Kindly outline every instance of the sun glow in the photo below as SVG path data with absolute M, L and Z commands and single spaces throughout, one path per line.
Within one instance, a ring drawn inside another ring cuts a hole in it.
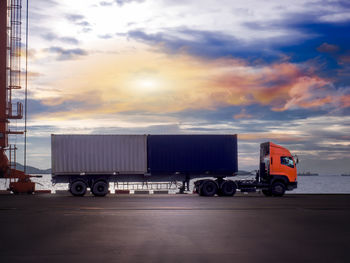
M 68 118 L 106 114 L 113 114 L 126 111 L 169 112 L 177 112 L 189 109 L 204 109 L 211 110 L 232 105 L 248 105 L 252 104 L 271 105 L 272 109 L 282 111 L 292 107 L 314 107 L 315 103 L 309 103 L 320 99 L 312 96 L 314 88 L 323 86 L 326 82 L 317 76 L 299 77 L 302 73 L 296 65 L 283 62 L 269 67 L 265 66 L 257 71 L 251 66 L 240 60 L 230 58 L 211 61 L 184 54 L 173 56 L 160 53 L 155 50 L 149 50 L 142 44 L 133 44 L 138 46 L 137 52 L 133 49 L 120 53 L 95 53 L 80 59 L 62 63 L 56 63 L 56 69 L 57 75 L 51 74 L 55 81 L 51 83 L 49 94 L 44 93 L 46 87 L 39 86 L 33 97 L 40 99 L 43 105 L 56 107 L 55 117 L 60 116 Z M 236 119 L 242 119 L 252 118 L 251 114 L 243 112 L 236 114 Z M 280 82 L 281 76 L 283 77 L 282 85 L 276 85 L 272 87 L 266 84 Z M 78 106 L 67 109 L 65 105 L 69 102 Z M 119 43 L 123 49 L 125 43 Z M 311 87 L 307 86 L 308 82 L 312 84 Z
M 141 79 L 136 79 L 133 84 L 135 89 L 139 91 L 146 92 L 155 92 L 160 89 L 160 84 L 158 80 L 151 78 L 139 78 Z

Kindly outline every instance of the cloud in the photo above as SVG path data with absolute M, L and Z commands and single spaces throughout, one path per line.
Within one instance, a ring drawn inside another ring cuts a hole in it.
M 32 152 L 42 155 L 47 155 L 45 163 L 50 163 L 49 146 L 49 137 L 51 133 L 60 133 L 83 134 L 152 134 L 156 133 L 167 134 L 238 134 L 239 163 L 241 168 L 258 169 L 258 159 L 259 143 L 266 141 L 272 141 L 290 149 L 293 154 L 298 154 L 300 161 L 298 169 L 319 172 L 323 174 L 331 171 L 343 174 L 348 167 L 338 163 L 337 167 L 331 166 L 339 160 L 345 160 L 350 158 L 349 145 L 350 117 L 323 116 L 308 118 L 301 120 L 284 121 L 277 124 L 275 120 L 256 120 L 252 119 L 246 120 L 236 120 L 214 125 L 210 122 L 196 120 L 185 122 L 159 115 L 152 116 L 141 113 L 131 114 L 118 114 L 113 117 L 89 118 L 91 119 L 78 118 L 70 120 L 50 120 L 46 118 L 32 120 L 29 127 L 30 135 L 29 142 L 34 144 L 30 148 Z M 38 161 L 30 153 L 30 163 Z M 315 163 L 323 163 L 321 167 L 316 169 Z M 330 166 L 325 170 L 326 165 Z
M 167 16 L 171 17 L 171 24 L 156 18 L 147 23 L 137 23 L 133 30 L 129 31 L 129 37 L 149 43 L 161 43 L 170 51 L 177 52 L 183 48 L 194 54 L 212 56 L 229 54 L 239 56 L 239 52 L 250 55 L 271 56 L 275 57 L 279 55 L 279 48 L 298 44 L 321 37 L 324 32 L 319 32 L 323 25 L 342 26 L 337 23 L 327 22 L 320 20 L 321 16 L 337 14 L 341 17 L 347 8 L 344 3 L 331 1 L 308 1 L 288 3 L 288 8 L 277 1 L 269 1 L 269 3 L 254 1 L 248 3 L 244 1 L 222 1 L 220 6 L 215 5 L 215 1 L 206 0 L 201 2 L 193 1 L 163 1 L 161 7 L 165 9 L 171 7 L 173 11 L 166 11 Z
M 87 32 L 91 31 L 92 30 L 91 26 L 92 27 L 91 23 L 86 19 L 84 15 L 76 14 L 66 14 L 65 16 L 67 20 L 82 28 L 82 31 L 86 33 Z
M 99 4 L 102 6 L 109 6 L 113 5 L 114 2 L 113 1 L 109 2 L 105 1 L 101 1 Z
M 297 143 L 303 141 L 305 141 L 305 138 L 298 136 L 294 136 L 290 134 L 286 133 L 282 131 L 270 132 L 250 133 L 242 133 L 238 135 L 239 140 L 246 141 L 275 141 L 279 143 Z
M 307 70 L 301 65 L 285 62 L 281 62 L 270 65 L 258 66 L 253 66 L 245 65 L 238 70 L 233 66 L 231 71 L 227 71 L 217 77 L 213 83 L 216 87 L 217 95 L 221 91 L 221 99 L 227 103 L 235 105 L 248 105 L 256 103 L 263 105 L 269 105 L 272 110 L 279 111 L 301 108 L 317 108 L 334 102 L 335 95 L 335 91 L 329 80 L 323 79 L 314 74 L 310 68 Z
M 75 44 L 75 45 L 79 44 L 79 40 L 75 39 L 77 38 L 71 37 L 62 37 L 58 39 L 60 40 L 60 41 L 71 44 Z
M 141 3 L 145 1 L 146 0 L 114 0 L 112 1 L 102 1 L 98 4 L 101 6 L 111 6 L 115 4 L 119 6 L 124 6 L 126 4 L 133 3 L 133 2 L 137 3 Z
M 235 118 L 233 119 L 248 119 L 253 117 L 253 115 L 247 113 L 245 108 L 243 108 L 239 114 L 235 114 L 233 117 Z
M 261 39 L 258 41 L 247 41 L 233 35 L 217 31 L 197 30 L 191 29 L 184 27 L 178 28 L 169 28 L 163 29 L 164 32 L 149 34 L 141 30 L 132 30 L 127 33 L 128 38 L 146 43 L 150 45 L 157 45 L 162 48 L 165 52 L 172 54 L 185 52 L 193 55 L 210 58 L 216 58 L 230 56 L 247 59 L 248 57 L 252 62 L 258 58 L 262 58 L 266 60 L 277 60 L 281 58 L 283 54 L 273 47 L 282 45 L 286 42 L 290 43 L 296 40 L 295 33 L 293 40 L 289 40 L 288 36 L 281 38 L 271 38 Z
M 67 14 L 66 17 L 69 21 L 73 22 L 77 22 L 84 19 L 85 17 L 83 15 L 75 14 Z
M 113 1 L 119 5 L 120 6 L 124 6 L 122 5 L 130 3 L 134 2 L 141 3 L 145 1 L 146 0 L 115 0 Z
M 169 29 L 169 33 L 148 34 L 140 30 L 136 30 L 128 32 L 128 37 L 136 40 L 145 42 L 152 45 L 156 44 L 162 47 L 167 51 L 171 53 L 184 52 L 206 57 L 217 57 L 238 54 L 239 52 L 250 53 L 254 54 L 249 47 L 234 37 L 223 33 L 217 32 L 203 31 L 181 28 L 179 29 Z
M 239 133 L 240 164 L 256 167 L 260 141 L 269 140 L 282 144 L 301 156 L 304 163 L 317 164 L 320 160 L 330 165 L 345 157 L 349 158 L 349 100 L 349 66 L 348 1 L 293 1 L 286 4 L 279 1 L 222 0 L 219 5 L 215 0 L 144 1 L 141 5 L 136 1 L 70 1 L 66 0 L 53 3 L 40 0 L 32 2 L 31 15 L 31 45 L 36 52 L 31 59 L 31 70 L 36 73 L 30 78 L 31 96 L 30 106 L 32 130 L 38 141 L 45 136 L 48 145 L 39 147 L 37 153 L 49 163 L 49 132 L 78 133 Z M 71 48 L 79 38 L 79 47 Z M 55 45 L 47 46 L 48 41 L 56 41 Z
M 39 72 L 32 71 L 28 71 L 27 74 L 28 78 L 30 79 L 34 79 L 39 77 L 43 75 Z
M 347 55 L 342 55 L 338 57 L 338 63 L 342 65 L 350 65 L 350 55 L 346 54 Z
M 113 38 L 113 35 L 109 34 L 104 34 L 106 35 L 99 35 L 98 37 L 102 39 L 109 39 Z
M 283 111 L 288 109 L 292 109 L 296 107 L 309 108 L 315 108 L 334 102 L 333 90 L 326 86 L 332 84 L 328 81 L 314 76 L 314 77 L 302 76 L 293 81 L 288 88 L 288 93 L 289 97 L 284 103 L 283 107 L 276 107 L 272 109 L 279 111 Z
M 336 45 L 329 44 L 327 43 L 323 43 L 322 45 L 317 48 L 317 49 L 319 52 L 328 53 L 334 53 L 338 51 L 339 51 L 339 47 Z
M 318 77 L 310 66 L 281 61 L 268 65 L 253 65 L 241 59 L 228 58 L 214 59 L 205 59 L 185 54 L 170 55 L 158 53 L 154 51 L 137 51 L 133 50 L 127 54 L 119 53 L 107 55 L 103 53 L 85 57 L 80 67 L 78 62 L 74 64 L 74 78 L 62 78 L 54 83 L 60 91 L 56 96 L 52 94 L 45 98 L 45 105 L 55 105 L 70 101 L 74 104 L 77 98 L 83 98 L 82 102 L 96 101 L 96 93 L 100 103 L 88 110 L 78 108 L 65 111 L 56 111 L 54 117 L 68 118 L 87 115 L 112 114 L 132 111 L 170 114 L 185 111 L 205 110 L 212 111 L 220 111 L 225 108 L 230 109 L 231 106 L 242 107 L 234 111 L 228 110 L 224 118 L 229 119 L 235 119 L 254 118 L 259 111 L 263 107 L 270 111 L 280 112 L 307 109 L 316 110 L 321 112 L 345 107 L 346 103 L 340 102 L 345 93 L 336 89 L 330 80 Z M 74 59 L 88 54 L 85 50 L 77 49 L 65 49 L 58 47 L 51 47 L 49 51 L 57 54 L 59 60 Z M 255 110 L 245 111 L 254 105 L 258 106 Z M 72 74 L 71 69 L 68 76 Z
M 350 107 L 350 94 L 346 95 L 345 95 L 340 98 L 341 106 L 342 107 L 346 108 L 349 107 Z
M 88 55 L 88 53 L 86 50 L 79 48 L 71 49 L 67 49 L 55 46 L 53 46 L 49 48 L 48 47 L 47 52 L 56 54 L 57 56 L 57 60 L 70 60 L 75 59 L 79 57 Z
M 327 22 L 340 23 L 349 21 L 350 19 L 349 8 L 348 10 L 343 12 L 337 13 L 327 14 L 320 17 L 320 20 L 323 21 Z
M 46 40 L 51 41 L 59 41 L 64 43 L 76 45 L 79 44 L 79 40 L 73 37 L 60 37 L 57 35 L 51 32 L 47 32 L 49 33 L 42 34 L 41 37 Z

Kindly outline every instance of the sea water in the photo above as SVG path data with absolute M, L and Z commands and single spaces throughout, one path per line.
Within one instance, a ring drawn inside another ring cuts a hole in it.
M 350 194 L 350 176 L 332 175 L 321 175 L 317 176 L 298 176 L 298 188 L 292 191 L 288 191 L 287 193 L 308 194 L 342 194 Z M 42 178 L 35 178 L 31 179 L 36 183 L 36 190 L 50 190 L 54 192 L 58 190 L 68 190 L 68 184 L 60 184 L 52 185 L 51 180 L 51 175 L 42 175 Z M 0 190 L 5 190 L 8 188 L 9 180 L 4 179 L 0 179 Z M 240 176 L 232 179 L 254 179 L 254 177 L 247 177 Z M 193 188 L 193 182 L 189 185 Z
M 350 193 L 350 176 L 332 175 L 320 175 L 318 176 L 299 176 L 297 180 L 298 180 L 298 188 L 289 193 L 325 193 L 329 194 L 336 193 Z

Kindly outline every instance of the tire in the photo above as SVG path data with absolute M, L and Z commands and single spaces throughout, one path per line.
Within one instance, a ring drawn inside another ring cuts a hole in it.
M 108 183 L 104 181 L 98 181 L 96 182 L 95 182 L 92 188 L 92 192 L 95 196 L 102 197 L 106 195 L 107 195 L 108 191 Z
M 280 197 L 284 195 L 286 188 L 285 184 L 284 184 L 280 182 L 277 182 L 273 184 L 271 188 L 271 192 L 273 196 Z
M 224 181 L 221 185 L 219 192 L 219 195 L 222 196 L 233 196 L 236 192 L 236 190 L 237 188 L 235 183 L 231 181 Z
M 87 185 L 84 181 L 80 180 L 77 180 L 70 184 L 70 191 L 73 196 L 84 196 L 86 192 L 87 186 Z
M 265 196 L 270 197 L 272 196 L 272 194 L 271 190 L 262 190 L 262 192 Z
M 205 196 L 213 196 L 218 193 L 218 188 L 216 183 L 213 181 L 209 180 L 205 182 L 204 182 L 200 188 L 200 195 Z

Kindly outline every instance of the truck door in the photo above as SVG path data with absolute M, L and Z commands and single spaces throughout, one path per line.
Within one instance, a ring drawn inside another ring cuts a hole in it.
M 274 155 L 272 161 L 271 175 L 279 175 L 286 176 L 289 180 L 291 182 L 295 181 L 296 174 L 295 163 L 293 157 L 289 156 L 282 156 Z
M 270 143 L 270 175 L 273 176 L 284 176 L 288 178 L 289 182 L 294 182 L 296 181 L 297 173 L 296 164 L 294 159 L 288 149 L 272 143 Z

